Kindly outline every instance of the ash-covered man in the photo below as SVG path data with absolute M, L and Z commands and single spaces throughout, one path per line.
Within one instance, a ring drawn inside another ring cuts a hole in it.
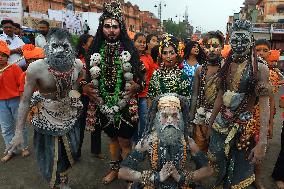
M 137 126 L 137 120 L 138 116 L 137 111 L 137 101 L 134 96 L 143 90 L 144 80 L 144 73 L 143 64 L 140 62 L 138 53 L 135 49 L 131 40 L 128 36 L 125 24 L 123 20 L 122 11 L 119 2 L 114 1 L 110 3 L 105 3 L 103 13 L 99 20 L 99 26 L 93 44 L 90 49 L 91 61 L 87 63 L 87 82 L 91 82 L 83 87 L 83 92 L 89 96 L 90 100 L 87 118 L 87 128 L 90 123 L 94 125 L 94 130 L 103 130 L 110 138 L 111 171 L 103 178 L 103 184 L 108 184 L 117 178 L 120 161 L 125 158 L 131 149 L 131 138 Z
M 179 96 L 177 94 L 167 93 L 156 98 L 152 102 L 150 113 L 149 131 L 141 141 L 137 144 L 135 148 L 122 163 L 119 173 L 119 177 L 129 181 L 133 181 L 132 188 L 163 189 L 178 189 L 176 188 L 190 189 L 193 183 L 211 175 L 210 169 L 205 167 L 208 162 L 204 152 L 200 151 L 192 139 L 188 137 L 187 125 L 189 112 L 188 102 L 185 97 Z M 138 171 L 142 168 L 138 165 L 143 162 L 149 155 L 151 168 L 148 170 L 142 169 L 141 173 Z M 188 163 L 192 158 L 200 169 L 194 170 Z
M 23 140 L 23 136 L 22 132 L 31 106 L 37 106 L 37 112 L 34 113 L 31 121 L 34 128 L 34 142 L 35 154 L 40 171 L 45 179 L 48 181 L 51 188 L 58 188 L 65 189 L 69 188 L 67 182 L 68 180 L 66 172 L 74 162 L 78 148 L 80 133 L 77 120 L 81 110 L 82 104 L 79 99 L 80 95 L 75 89 L 77 80 L 82 76 L 82 61 L 75 59 L 75 54 L 70 43 L 71 36 L 66 30 L 55 28 L 50 30 L 49 34 L 47 35 L 48 43 L 45 50 L 46 58 L 38 60 L 30 64 L 26 72 L 26 80 L 24 92 L 19 107 L 18 119 L 15 136 L 11 143 L 11 148 L 7 151 L 12 151 L 17 145 L 21 144 Z M 34 88 L 39 91 L 33 94 Z
M 219 72 L 221 67 L 222 62 L 221 51 L 223 47 L 224 39 L 223 35 L 218 31 L 211 31 L 206 34 L 203 39 L 204 50 L 207 56 L 207 60 L 203 65 L 199 67 L 195 73 L 193 92 L 191 102 L 191 107 L 190 120 L 195 124 L 194 135 L 194 139 L 199 148 L 203 151 L 207 151 L 208 147 L 208 142 L 207 138 L 208 132 L 208 127 L 207 127 L 214 105 L 218 93 L 220 82 Z
M 253 183 L 255 181 L 254 164 L 260 164 L 265 155 L 267 142 L 267 127 L 269 120 L 269 96 L 270 92 L 269 75 L 269 71 L 266 63 L 257 58 L 253 51 L 253 46 L 252 27 L 251 23 L 245 20 L 239 20 L 234 23 L 230 40 L 232 51 L 229 55 L 220 71 L 221 81 L 221 87 L 219 91 L 209 123 L 210 131 L 210 138 L 208 154 L 209 164 L 214 171 L 216 180 L 215 187 L 224 189 L 239 188 L 254 188 Z M 259 141 L 255 142 L 256 134 L 256 121 L 253 117 L 252 113 L 254 106 L 259 101 L 260 109 L 260 128 Z

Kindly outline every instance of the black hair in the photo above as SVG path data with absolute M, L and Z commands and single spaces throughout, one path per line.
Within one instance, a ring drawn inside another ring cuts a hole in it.
M 146 39 L 146 35 L 143 33 L 141 32 L 139 32 L 135 34 L 134 37 L 133 41 L 135 42 L 140 36 L 144 36 Z
M 80 55 L 84 55 L 85 57 L 85 53 L 88 53 L 84 51 L 86 50 L 82 47 L 82 46 L 87 43 L 87 42 L 90 37 L 94 37 L 91 35 L 87 34 L 83 34 L 79 37 L 78 42 L 76 46 L 76 54 L 78 58 Z
M 42 20 L 37 24 L 42 24 L 47 26 L 49 28 L 50 25 L 49 22 L 45 21 L 46 20 Z
M 151 50 L 151 56 L 154 62 L 156 63 L 158 61 L 159 53 L 159 45 L 154 46 Z
M 220 42 L 222 47 L 224 46 L 224 41 L 225 39 L 223 33 L 221 31 L 217 30 L 218 31 L 211 31 L 205 34 L 203 38 L 203 44 L 207 43 L 209 39 L 215 38 L 219 39 Z
M 199 49 L 199 53 L 196 58 L 199 64 L 203 64 L 206 59 L 206 56 L 203 50 L 200 46 L 198 42 L 196 41 L 188 41 L 185 46 L 184 51 L 184 55 L 183 59 L 186 60 L 188 59 L 191 53 L 192 48 L 196 45 L 197 45 Z
M 158 37 L 158 36 L 154 34 L 150 34 L 146 36 L 146 42 L 147 44 L 150 43 L 151 39 L 154 37 Z
M 11 20 L 2 20 L 1 22 L 1 26 L 2 26 L 9 23 L 9 24 L 14 25 L 14 22 Z
M 264 39 L 259 39 L 255 41 L 255 46 L 264 45 L 268 47 L 270 50 L 271 48 L 271 44 L 268 40 Z
M 121 31 L 120 30 L 120 35 L 118 40 L 120 40 L 123 47 L 125 51 L 127 51 L 131 54 L 131 58 L 130 63 L 131 63 L 134 76 L 138 78 L 143 80 L 144 76 L 144 72 L 141 72 L 141 68 L 142 62 L 141 64 L 139 54 L 138 52 L 134 45 L 133 41 L 129 38 L 126 28 L 126 26 L 124 22 L 119 22 L 119 20 L 117 20 L 119 23 Z M 87 54 L 86 60 L 87 74 L 87 80 L 91 79 L 90 78 L 90 74 L 88 73 L 90 68 L 90 63 L 89 65 L 90 57 L 91 55 L 95 53 L 99 53 L 100 49 L 102 45 L 105 41 L 106 40 L 103 31 L 103 18 L 105 19 L 112 18 L 113 20 L 113 17 L 106 15 L 101 15 L 100 20 L 98 28 L 92 44 L 90 47 L 89 51 Z
M 172 46 L 174 50 L 177 55 L 177 60 L 179 64 L 182 60 L 181 55 L 180 57 L 178 46 L 179 48 L 179 41 L 176 37 L 172 36 L 167 36 L 165 37 L 161 40 L 162 45 L 161 43 L 160 46 L 161 50 L 162 52 L 164 48 L 170 46 Z M 162 63 L 163 59 L 162 61 L 162 56 L 160 55 L 157 62 Z M 166 38 L 170 37 L 170 39 L 169 40 Z
M 50 29 L 46 37 L 48 42 L 51 38 L 53 36 L 59 39 L 66 39 L 64 38 L 69 39 L 67 40 L 71 42 L 71 35 L 67 30 L 60 28 L 54 28 Z
M 16 23 L 15 23 L 12 25 L 16 28 L 21 29 L 21 28 L 20 24 Z

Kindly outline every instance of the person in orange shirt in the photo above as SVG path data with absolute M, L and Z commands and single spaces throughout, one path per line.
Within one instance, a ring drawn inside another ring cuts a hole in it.
M 145 89 L 139 94 L 138 95 L 138 106 L 139 124 L 138 129 L 133 137 L 133 142 L 136 144 L 142 137 L 145 131 L 146 131 L 147 119 L 148 110 L 147 105 L 147 97 L 148 93 L 149 83 L 154 71 L 157 67 L 152 58 L 151 55 L 146 53 L 147 46 L 146 43 L 146 36 L 142 33 L 136 33 L 134 37 L 134 45 L 138 51 L 139 53 L 140 59 L 144 66 L 146 71 L 145 77 L 146 85 Z
M 43 59 L 45 57 L 44 50 L 44 49 L 35 46 L 31 44 L 27 44 L 22 47 L 22 49 L 23 55 L 26 60 L 26 68 L 24 69 L 27 69 L 29 65 L 30 64 L 35 61 L 39 59 Z M 25 82 L 26 73 L 24 72 L 23 72 L 20 78 L 20 85 L 19 90 L 21 94 L 24 92 L 24 88 Z
M 15 128 L 16 120 L 18 112 L 18 108 L 20 100 L 20 93 L 19 89 L 20 83 L 20 77 L 23 72 L 19 66 L 15 64 L 8 65 L 8 60 L 10 53 L 8 46 L 5 42 L 0 40 L 0 123 L 3 137 L 5 142 L 6 148 L 8 148 L 15 134 Z M 30 154 L 28 149 L 27 136 L 27 127 L 24 130 L 24 144 L 19 147 L 21 151 L 22 156 L 25 157 Z M 1 160 L 2 162 L 6 162 L 13 158 L 17 151 L 12 151 L 6 154 Z

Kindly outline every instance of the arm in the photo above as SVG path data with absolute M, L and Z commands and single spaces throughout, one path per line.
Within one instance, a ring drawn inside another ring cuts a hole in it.
M 193 92 L 191 97 L 190 112 L 190 121 L 192 121 L 193 120 L 195 116 L 198 97 L 199 89 L 199 83 L 200 85 L 199 78 L 200 72 L 202 68 L 202 66 L 200 66 L 195 73 L 194 78 L 193 88 Z
M 216 100 L 214 104 L 214 106 L 211 117 L 210 116 L 209 127 L 210 127 L 210 129 L 213 124 L 220 110 L 223 103 L 223 99 L 224 91 L 221 89 L 220 88 L 216 99 Z
M 269 96 L 270 111 L 270 117 L 269 121 L 268 134 L 270 139 L 272 138 L 273 134 L 273 128 L 274 120 L 274 116 L 276 112 L 275 111 L 275 101 L 274 96 L 271 92 L 270 98 Z
M 259 96 L 260 116 L 260 128 L 259 141 L 255 147 L 252 150 L 250 157 L 251 158 L 253 163 L 261 163 L 261 160 L 264 158 L 266 150 L 267 140 L 267 130 L 269 122 L 270 117 L 269 112 L 270 114 L 269 107 L 269 71 L 267 66 L 261 63 L 259 63 L 259 80 L 257 84 L 256 91 L 256 95 Z

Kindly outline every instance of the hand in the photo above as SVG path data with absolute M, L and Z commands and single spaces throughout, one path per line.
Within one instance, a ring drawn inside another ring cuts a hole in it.
M 262 161 L 265 155 L 266 151 L 266 149 L 267 145 L 262 143 L 258 143 L 252 150 L 249 156 L 249 159 L 253 160 L 252 161 L 252 163 L 257 164 L 261 164 Z
M 171 175 L 176 182 L 179 182 L 181 177 L 178 171 L 172 162 L 170 162 L 170 166 L 172 174 Z
M 5 155 L 8 154 L 12 154 L 18 146 L 24 143 L 23 135 L 22 132 L 16 131 L 16 133 L 12 140 L 6 149 L 4 153 Z
M 172 173 L 171 168 L 171 163 L 169 162 L 167 162 L 163 167 L 159 173 L 160 181 L 160 182 L 164 182 L 166 180 L 170 177 Z
M 133 81 L 130 82 L 131 86 L 125 90 L 125 96 L 130 96 L 131 97 L 137 94 L 137 92 L 140 86 L 136 83 Z
M 268 131 L 268 138 L 271 139 L 272 139 L 273 135 L 273 124 L 269 124 Z
M 98 90 L 97 92 L 92 83 L 89 83 L 83 87 L 83 93 L 87 94 L 87 95 L 90 99 L 92 101 L 96 101 L 98 98 Z

